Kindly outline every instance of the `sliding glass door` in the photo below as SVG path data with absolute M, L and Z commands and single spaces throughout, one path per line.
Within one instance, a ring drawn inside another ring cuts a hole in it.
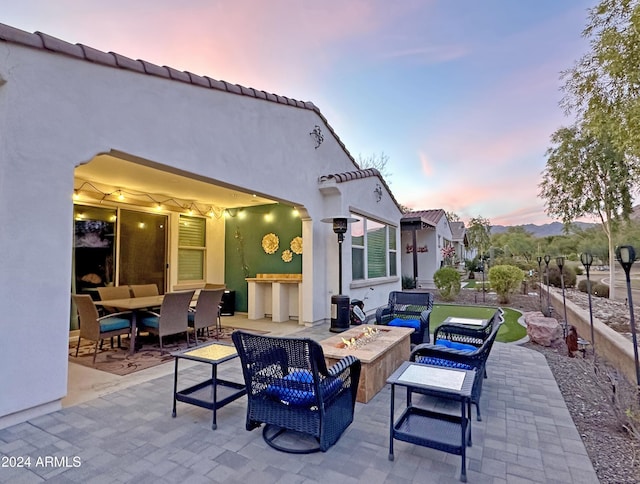
M 142 212 L 120 209 L 119 232 L 119 246 L 118 285 L 145 284 L 156 284 L 160 293 L 164 294 L 166 285 L 167 251 L 167 216 Z

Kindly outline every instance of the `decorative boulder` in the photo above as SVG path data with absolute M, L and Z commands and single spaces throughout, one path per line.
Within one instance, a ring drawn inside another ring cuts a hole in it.
M 563 333 L 562 328 L 555 318 L 546 317 L 540 312 L 525 312 L 524 317 L 527 329 L 527 334 L 532 342 L 548 347 L 552 347 L 564 345 Z

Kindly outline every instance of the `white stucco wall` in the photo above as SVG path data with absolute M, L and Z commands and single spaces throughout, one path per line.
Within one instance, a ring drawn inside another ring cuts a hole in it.
M 100 65 L 10 43 L 0 42 L 0 79 L 6 80 L 0 87 L 0 248 L 3 258 L 0 276 L 3 341 L 0 351 L 0 389 L 0 427 L 33 412 L 52 410 L 66 393 L 68 326 L 70 304 L 72 195 L 74 167 L 90 160 L 97 154 L 116 150 L 161 165 L 237 186 L 304 207 L 303 224 L 304 320 L 312 323 L 329 318 L 329 296 L 335 290 L 336 240 L 330 225 L 318 223 L 321 218 L 333 215 L 317 185 L 320 175 L 356 170 L 354 163 L 325 128 L 323 144 L 317 149 L 309 134 L 315 125 L 324 126 L 322 118 L 312 111 Z M 381 219 L 398 224 L 401 214 L 386 192 L 381 203 L 370 198 L 377 177 L 340 184 L 335 201 L 346 214 L 352 207 L 380 215 Z M 346 239 L 344 254 L 344 287 L 350 284 L 350 245 Z M 380 294 L 395 286 L 392 280 L 380 286 Z

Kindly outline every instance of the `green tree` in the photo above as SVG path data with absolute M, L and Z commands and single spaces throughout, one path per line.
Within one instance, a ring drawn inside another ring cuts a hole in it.
M 458 271 L 451 267 L 444 267 L 437 270 L 434 274 L 434 284 L 438 289 L 442 298 L 445 300 L 450 301 L 454 300 L 461 290 L 461 278 Z
M 559 218 L 567 225 L 579 217 L 590 215 L 598 217 L 608 241 L 610 276 L 614 281 L 614 238 L 620 217 L 627 218 L 631 210 L 632 194 L 635 183 L 635 171 L 625 155 L 616 149 L 609 137 L 599 137 L 582 127 L 575 126 L 570 128 L 561 128 L 552 135 L 551 139 L 553 146 L 548 149 L 546 166 L 540 186 L 540 195 L 545 201 L 546 211 L 550 216 Z M 614 297 L 613 286 L 610 297 Z
M 489 249 L 491 242 L 491 224 L 489 220 L 480 216 L 470 219 L 467 229 L 467 238 L 469 242 L 469 247 L 476 250 L 481 257 L 484 252 Z
M 572 67 L 563 73 L 565 95 L 561 103 L 568 113 L 576 113 L 586 126 L 599 137 L 603 135 L 610 136 L 618 151 L 629 154 L 637 159 L 640 155 L 640 132 L 637 128 L 637 122 L 640 111 L 640 22 L 640 5 L 638 0 L 601 0 L 598 5 L 590 9 L 588 23 L 583 32 L 591 47 Z
M 495 234 L 491 236 L 491 246 L 501 248 L 504 256 L 507 257 L 521 258 L 530 263 L 537 253 L 538 242 L 532 234 L 520 226 L 506 228 L 506 232 Z

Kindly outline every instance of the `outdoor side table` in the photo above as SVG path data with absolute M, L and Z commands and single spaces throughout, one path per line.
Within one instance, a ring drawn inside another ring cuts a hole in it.
M 170 354 L 175 357 L 173 404 L 172 417 L 176 418 L 176 400 L 212 410 L 213 416 L 212 428 L 214 431 L 217 427 L 216 413 L 218 409 L 246 394 L 246 386 L 242 384 L 217 378 L 217 368 L 219 364 L 237 357 L 238 355 L 234 346 L 217 343 L 212 343 Z M 211 365 L 211 378 L 178 392 L 177 386 L 178 382 L 178 363 L 180 359 L 191 360 Z
M 460 481 L 466 482 L 466 447 L 471 445 L 471 394 L 476 371 L 446 368 L 410 362 L 405 362 L 388 378 L 387 383 L 391 384 L 389 460 L 394 460 L 393 447 L 394 439 L 439 450 L 461 456 L 462 460 Z M 412 395 L 415 392 L 460 402 L 460 416 L 445 414 L 417 407 L 412 404 Z M 395 403 L 395 386 L 407 387 L 406 407 L 398 419 L 394 421 Z

